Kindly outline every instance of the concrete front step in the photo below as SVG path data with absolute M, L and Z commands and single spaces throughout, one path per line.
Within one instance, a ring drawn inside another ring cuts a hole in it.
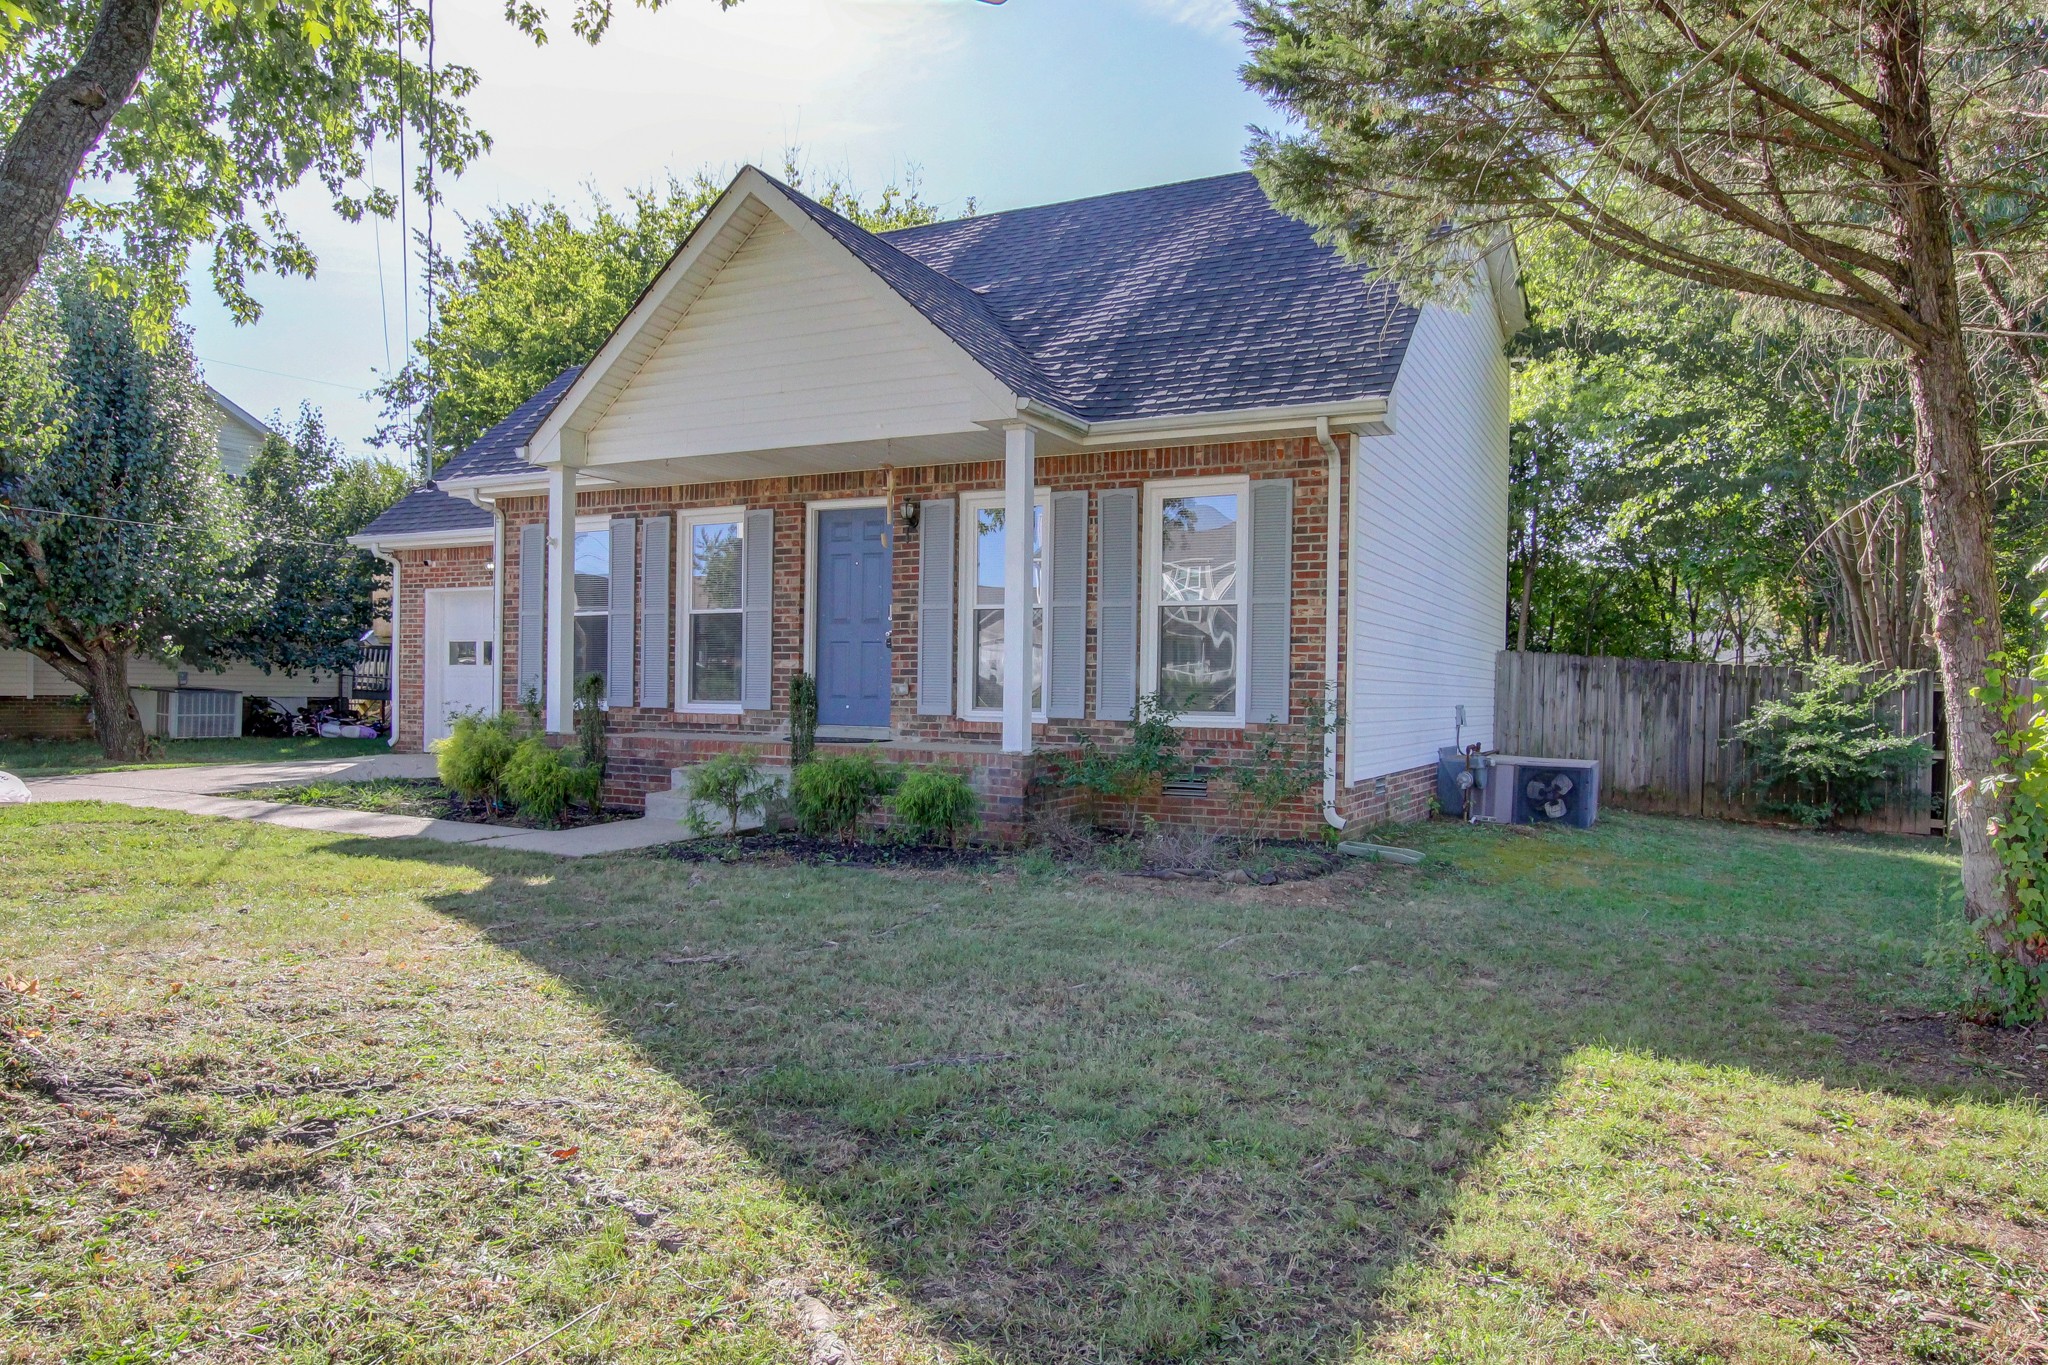
M 689 794 L 689 768 L 679 767 L 671 770 L 671 790 L 649 792 L 645 799 L 645 815 L 648 820 L 672 821 L 677 824 L 680 836 L 688 834 L 692 808 L 700 814 L 706 827 L 714 833 L 736 832 L 728 829 L 729 817 L 725 809 L 705 802 L 693 801 Z M 763 765 L 760 771 L 764 777 L 774 778 L 783 793 L 788 791 L 790 771 L 786 766 Z M 759 829 L 763 823 L 761 813 L 742 814 L 737 829 L 742 830 Z

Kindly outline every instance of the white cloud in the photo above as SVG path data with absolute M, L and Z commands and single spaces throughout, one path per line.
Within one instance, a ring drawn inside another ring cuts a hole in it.
M 1212 33 L 1234 34 L 1233 27 L 1241 16 L 1238 0 L 1138 0 L 1144 10 L 1175 23 Z

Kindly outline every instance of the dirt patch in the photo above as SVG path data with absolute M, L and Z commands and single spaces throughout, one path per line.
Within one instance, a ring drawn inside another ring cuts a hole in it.
M 684 841 L 651 849 L 652 856 L 688 863 L 831 866 L 925 870 L 986 869 L 1006 855 L 978 847 L 953 848 L 920 843 L 828 839 L 788 832 Z

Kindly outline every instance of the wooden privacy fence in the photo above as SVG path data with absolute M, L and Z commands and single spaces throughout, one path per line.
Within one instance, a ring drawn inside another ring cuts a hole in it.
M 1803 671 L 1790 666 L 1710 664 L 1508 651 L 1498 654 L 1496 678 L 1495 744 L 1505 754 L 1598 759 L 1602 803 L 1633 810 L 1732 819 L 1759 818 L 1747 782 L 1747 746 L 1733 737 L 1734 728 L 1762 701 L 1797 691 L 1804 683 Z M 1894 784 L 1883 807 L 1851 822 L 1855 828 L 1890 833 L 1940 834 L 1944 731 L 1938 719 L 1939 683 L 1935 674 L 1921 672 L 1898 694 L 1880 701 L 1879 713 L 1897 732 L 1926 738 L 1935 752 L 1931 764 L 1912 781 Z

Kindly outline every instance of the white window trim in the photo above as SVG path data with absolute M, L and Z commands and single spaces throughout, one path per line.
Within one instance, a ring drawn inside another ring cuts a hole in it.
M 725 507 L 679 510 L 676 515 L 676 533 L 673 543 L 676 562 L 676 577 L 673 613 L 676 644 L 674 713 L 680 715 L 735 716 L 744 714 L 743 702 L 699 702 L 690 696 L 690 639 L 696 614 L 690 605 L 690 577 L 693 557 L 691 532 L 696 524 L 721 522 L 737 524 L 742 547 L 740 567 L 742 608 L 732 613 L 744 617 L 745 567 L 746 506 Z
M 1238 623 L 1235 667 L 1237 671 L 1235 715 L 1195 714 L 1181 716 L 1176 725 L 1190 729 L 1242 729 L 1245 725 L 1248 656 L 1246 587 L 1249 572 L 1250 532 L 1250 478 L 1241 476 L 1149 482 L 1145 485 L 1143 545 L 1140 570 L 1144 585 L 1141 630 L 1141 693 L 1158 693 L 1158 619 L 1162 605 L 1159 567 L 1163 561 L 1161 513 L 1166 498 L 1227 494 L 1238 497 L 1236 595 Z
M 958 692 L 956 714 L 959 719 L 978 722 L 999 722 L 1004 718 L 1001 708 L 977 708 L 972 705 L 977 660 L 974 635 L 975 591 L 978 586 L 978 542 L 976 512 L 985 508 L 1002 508 L 1007 496 L 1001 488 L 959 494 L 957 515 L 959 582 L 957 586 Z M 1051 527 L 1050 489 L 1038 486 L 1033 495 L 1041 526 L 1041 558 L 1045 549 L 1044 540 Z M 1039 706 L 1032 713 L 1033 723 L 1047 722 L 1042 687 Z M 1046 582 L 1046 570 L 1041 566 L 1039 578 L 1042 589 Z M 1039 606 L 1042 612 L 1048 604 L 1041 602 Z
M 559 551 L 551 535 L 547 540 L 547 620 L 553 621 L 552 609 L 559 577 L 556 571 L 556 556 Z M 610 531 L 613 519 L 610 514 L 578 515 L 575 528 L 576 534 L 599 531 Z M 572 602 L 569 614 L 572 620 L 575 616 L 601 614 L 596 612 L 579 612 Z M 600 708 L 608 711 L 610 703 L 608 697 L 600 700 Z M 573 543 L 567 550 L 573 558 L 574 549 Z M 603 614 L 607 616 L 609 632 L 609 607 Z M 609 557 L 607 557 L 607 577 L 609 577 Z

